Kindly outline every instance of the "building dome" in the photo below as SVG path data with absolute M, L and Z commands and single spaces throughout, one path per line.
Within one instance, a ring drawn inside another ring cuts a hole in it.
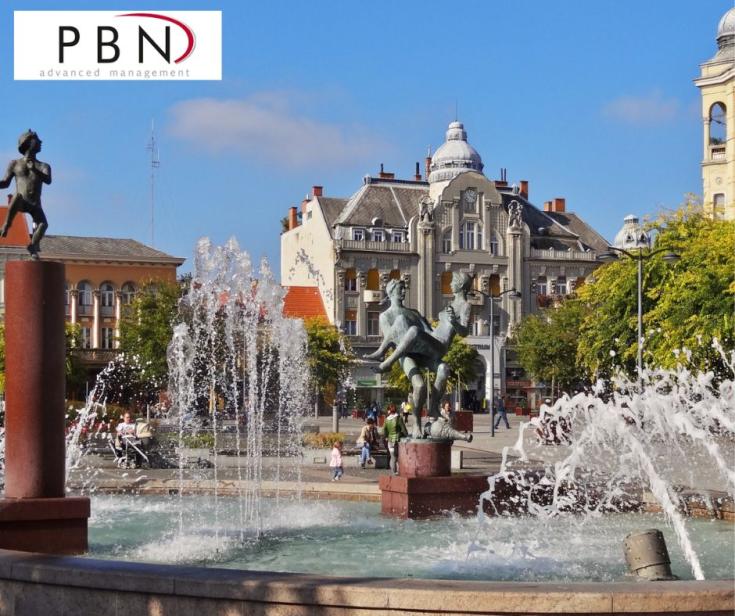
M 473 170 L 482 173 L 483 165 L 480 155 L 472 146 L 467 143 L 467 135 L 461 122 L 454 121 L 450 123 L 447 131 L 445 143 L 437 149 L 432 158 L 430 169 L 429 183 L 449 180 L 466 171 Z
M 723 39 L 730 39 L 731 42 L 735 36 L 735 6 L 727 11 L 719 21 L 717 33 L 717 41 L 719 45 Z
M 640 224 L 637 216 L 630 214 L 625 217 L 623 227 L 619 230 L 614 239 L 613 245 L 617 248 L 626 249 L 648 247 L 651 242 L 648 235 Z

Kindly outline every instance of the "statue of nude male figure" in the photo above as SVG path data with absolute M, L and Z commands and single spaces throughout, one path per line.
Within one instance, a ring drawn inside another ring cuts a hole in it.
M 27 247 L 32 259 L 37 260 L 40 249 L 40 242 L 48 227 L 47 220 L 42 208 L 41 201 L 42 184 L 51 184 L 51 169 L 49 165 L 36 159 L 36 155 L 41 149 L 42 142 L 36 133 L 30 129 L 19 137 L 18 148 L 23 157 L 10 162 L 4 176 L 0 181 L 0 189 L 7 188 L 14 177 L 16 182 L 16 192 L 10 203 L 5 223 L 0 228 L 0 237 L 6 237 L 14 218 L 19 211 L 31 214 L 35 227 L 31 241 Z

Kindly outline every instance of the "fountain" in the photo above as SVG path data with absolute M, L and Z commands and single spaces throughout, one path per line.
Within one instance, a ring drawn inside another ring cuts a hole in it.
M 277 486 L 300 478 L 301 421 L 307 409 L 304 330 L 299 322 L 281 317 L 282 291 L 264 262 L 257 270 L 233 240 L 220 248 L 203 239 L 197 247 L 195 270 L 184 298 L 169 352 L 171 405 L 178 467 L 168 495 L 94 495 L 90 528 L 90 556 L 104 560 L 56 559 L 0 551 L 0 606 L 30 605 L 39 598 L 95 614 L 94 601 L 132 601 L 129 613 L 174 613 L 183 609 L 256 609 L 276 613 L 289 609 L 316 610 L 327 604 L 347 611 L 367 608 L 398 612 L 436 607 L 453 612 L 545 612 L 563 609 L 591 613 L 650 610 L 725 613 L 734 607 L 731 581 L 733 567 L 732 532 L 729 522 L 687 518 L 680 509 L 689 505 L 678 487 L 735 489 L 732 441 L 735 425 L 732 379 L 716 382 L 712 375 L 675 371 L 651 371 L 640 385 L 618 377 L 610 386 L 559 400 L 546 416 L 522 424 L 515 447 L 505 449 L 500 471 L 486 480 L 475 518 L 449 514 L 424 520 L 402 520 L 380 515 L 378 504 L 287 499 Z M 659 526 L 668 538 L 674 575 L 708 582 L 629 583 L 621 543 L 629 532 Z M 193 495 L 191 473 L 185 466 L 183 443 L 189 434 L 210 433 L 214 441 L 212 465 L 197 482 L 209 495 Z M 70 436 L 73 444 L 104 401 L 104 378 Z M 571 445 L 536 445 L 535 430 L 559 429 L 565 420 Z M 711 510 L 729 513 L 709 491 Z M 70 447 L 69 467 L 81 464 L 75 447 Z M 655 500 L 662 512 L 647 511 Z M 387 580 L 383 576 L 424 578 Z M 335 572 L 353 578 L 330 578 Z M 196 569 L 202 564 L 221 568 Z

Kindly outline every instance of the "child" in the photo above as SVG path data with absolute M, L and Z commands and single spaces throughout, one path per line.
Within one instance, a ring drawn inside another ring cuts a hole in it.
M 343 474 L 342 449 L 342 441 L 337 441 L 333 444 L 333 448 L 331 454 L 330 467 L 333 468 L 333 476 L 332 481 L 336 481 L 340 480 Z

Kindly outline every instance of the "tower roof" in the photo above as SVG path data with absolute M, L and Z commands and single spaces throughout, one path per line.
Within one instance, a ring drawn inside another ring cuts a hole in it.
M 461 122 L 455 121 L 450 123 L 447 131 L 445 143 L 439 147 L 432 158 L 430 169 L 429 182 L 433 182 L 449 180 L 466 171 L 471 170 L 482 172 L 483 164 L 479 154 L 467 141 L 467 134 Z
M 731 41 L 735 36 L 735 6 L 726 12 L 719 21 L 717 33 L 717 41 L 719 45 L 721 40 L 729 38 Z

